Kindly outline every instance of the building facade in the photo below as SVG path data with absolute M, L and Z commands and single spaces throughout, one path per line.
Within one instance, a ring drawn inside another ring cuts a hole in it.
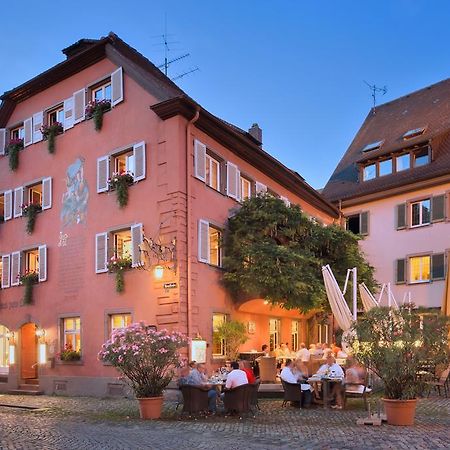
M 364 236 L 361 246 L 369 261 L 375 268 L 375 276 L 380 284 L 389 283 L 398 304 L 410 299 L 419 306 L 430 308 L 441 307 L 450 241 L 450 114 L 448 107 L 450 100 L 450 80 L 446 80 L 382 105 L 371 111 L 332 175 L 323 192 L 328 199 L 340 207 L 348 229 Z
M 0 390 L 5 391 L 32 384 L 47 393 L 106 395 L 123 392 L 113 368 L 98 361 L 97 354 L 113 329 L 141 320 L 160 328 L 176 329 L 207 341 L 206 362 L 212 365 L 223 359 L 223 343 L 214 336 L 214 329 L 229 317 L 246 322 L 250 337 L 245 349 L 259 349 L 263 343 L 291 342 L 294 346 L 308 337 L 325 340 L 326 330 L 319 326 L 309 332 L 307 316 L 266 305 L 258 298 L 237 306 L 221 285 L 221 235 L 231 211 L 239 207 L 240 200 L 267 191 L 288 202 L 300 205 L 305 213 L 325 224 L 335 222 L 339 212 L 302 179 L 263 150 L 259 127 L 246 132 L 217 118 L 191 99 L 144 57 L 115 35 L 111 34 L 98 40 L 82 40 L 63 50 L 66 60 L 2 96 L 0 111 L 0 204 L 4 217 L 0 230 L 1 275 L 0 312 Z M 128 205 L 118 206 L 116 180 L 122 172 L 130 172 Z M 125 264 L 123 292 L 116 292 L 116 274 L 111 272 L 114 262 Z M 102 128 L 96 131 L 93 118 L 88 115 L 94 105 L 105 106 Z M 61 133 L 56 136 L 54 153 L 48 151 L 48 126 L 61 122 Z M 31 233 L 26 230 L 30 215 L 30 204 L 38 205 L 35 227 Z M 22 145 L 16 170 L 11 170 L 13 147 Z M 30 275 L 32 279 L 32 303 L 23 302 Z

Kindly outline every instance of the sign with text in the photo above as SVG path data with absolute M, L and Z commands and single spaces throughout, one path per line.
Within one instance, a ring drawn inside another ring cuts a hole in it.
M 195 361 L 198 363 L 205 363 L 206 361 L 206 354 L 207 342 L 203 340 L 192 340 L 191 342 L 190 353 L 190 361 Z

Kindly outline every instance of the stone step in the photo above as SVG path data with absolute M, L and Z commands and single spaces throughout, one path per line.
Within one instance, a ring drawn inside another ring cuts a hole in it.
M 20 384 L 18 389 L 21 390 L 38 391 L 39 391 L 39 385 L 33 384 Z
M 39 379 L 35 378 L 37 379 L 25 379 L 23 380 L 23 384 L 28 385 L 39 385 Z
M 44 393 L 44 391 L 35 390 L 23 389 L 16 389 L 14 390 L 9 390 L 7 393 L 11 395 L 43 395 Z

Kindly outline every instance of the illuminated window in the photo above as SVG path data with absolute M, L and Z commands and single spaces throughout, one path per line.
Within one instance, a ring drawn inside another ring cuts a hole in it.
M 42 183 L 40 183 L 35 185 L 29 186 L 26 188 L 27 192 L 26 198 L 28 199 L 28 203 L 30 203 L 37 204 L 42 206 Z
M 28 272 L 32 272 L 39 273 L 39 252 L 37 248 L 34 249 L 25 251 L 24 253 L 25 259 L 25 271 Z
M 414 227 L 430 224 L 431 214 L 430 215 L 431 207 L 431 203 L 430 199 L 426 199 L 411 203 L 411 226 Z
M 274 351 L 276 347 L 280 345 L 280 332 L 281 324 L 279 319 L 269 319 L 269 347 L 270 351 Z
M 252 185 L 251 181 L 246 178 L 241 176 L 240 179 L 240 185 L 241 199 L 244 200 L 251 198 L 252 194 Z
M 207 154 L 206 157 L 206 179 L 205 181 L 207 185 L 220 192 L 220 162 L 212 157 L 211 155 Z
M 81 349 L 80 320 L 80 317 L 72 317 L 68 318 L 63 318 L 63 330 L 64 348 L 70 346 L 73 350 L 78 351 L 82 350 Z
M 0 375 L 8 373 L 9 361 L 9 356 L 8 358 L 9 350 L 9 341 L 8 337 L 9 333 L 9 329 L 2 325 L 0 325 Z
M 410 155 L 409 153 L 398 156 L 396 159 L 396 170 L 397 172 L 409 169 L 410 168 L 411 160 Z
M 221 259 L 221 231 L 213 227 L 209 226 L 208 232 L 209 238 L 209 250 L 210 248 L 209 263 L 212 265 L 219 266 L 220 268 L 222 262 Z
M 386 159 L 388 160 L 381 161 L 379 164 L 379 176 L 383 176 L 391 174 L 393 170 L 392 159 Z
M 366 181 L 376 178 L 376 164 L 371 164 L 363 168 L 363 180 Z
M 221 325 L 226 321 L 226 314 L 220 314 L 214 313 L 212 319 L 213 324 L 213 328 L 212 351 L 213 357 L 221 357 L 225 356 L 225 352 L 226 346 L 225 340 L 220 338 L 218 334 L 218 330 Z
M 54 108 L 47 112 L 47 124 L 50 126 L 58 122 L 62 124 L 64 123 L 64 109 L 62 104 Z
M 135 170 L 134 163 L 134 158 L 133 151 L 132 149 L 128 151 L 114 156 L 113 159 L 113 165 L 114 163 L 113 171 L 117 173 L 123 173 L 127 172 L 133 175 Z
M 427 256 L 422 256 L 412 257 L 409 259 L 410 273 L 410 283 L 417 283 L 426 282 L 430 281 L 431 267 L 431 258 L 428 254 Z
M 111 100 L 111 82 L 109 78 L 108 80 L 99 85 L 95 87 L 91 88 L 92 98 L 92 100 L 100 101 L 101 100 Z
M 299 346 L 299 321 L 295 320 L 294 319 L 291 323 L 291 350 L 293 351 L 297 351 Z
M 132 242 L 131 229 L 127 229 L 125 230 L 119 231 L 112 233 L 113 241 L 114 245 L 113 252 L 113 256 L 120 259 L 127 258 L 132 258 Z
M 131 314 L 127 313 L 123 313 L 125 314 L 111 314 L 110 317 L 110 332 L 111 332 L 117 329 L 124 328 L 130 325 L 131 323 Z

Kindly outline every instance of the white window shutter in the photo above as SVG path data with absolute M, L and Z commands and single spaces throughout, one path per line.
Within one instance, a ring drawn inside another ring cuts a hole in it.
M 6 129 L 2 128 L 0 130 L 0 155 L 4 155 L 5 154 L 6 144 Z
M 204 182 L 205 182 L 206 178 L 206 145 L 195 139 L 194 144 L 194 176 Z
M 42 111 L 33 115 L 33 139 L 32 137 L 33 143 L 34 143 L 42 141 L 43 137 L 41 130 L 41 128 L 43 124 L 43 111 Z
M 198 258 L 199 262 L 209 263 L 210 248 L 209 239 L 209 222 L 204 220 L 199 220 L 198 229 Z
M 239 175 L 240 173 L 236 165 L 230 162 L 227 162 L 227 194 L 228 196 L 237 200 L 239 197 Z
M 113 107 L 124 100 L 123 92 L 123 71 L 121 66 L 118 69 L 111 73 L 111 106 Z
M 108 271 L 107 266 L 107 240 L 108 236 L 106 232 L 96 234 L 95 239 L 95 273 L 103 273 Z
M 19 284 L 19 277 L 21 269 L 21 253 L 19 252 L 15 252 L 11 253 L 11 264 L 10 268 L 11 274 L 11 286 L 18 286 Z
M 47 280 L 47 247 L 46 245 L 42 245 L 38 247 L 39 257 L 39 282 L 43 282 Z
M 79 123 L 85 119 L 85 110 L 86 106 L 85 104 L 86 96 L 86 92 L 84 88 L 73 94 L 73 106 L 74 124 L 75 124 Z
M 10 286 L 10 255 L 8 254 L 6 255 L 2 255 L 2 272 L 1 287 L 4 288 L 9 288 Z
M 284 203 L 287 207 L 290 207 L 291 204 L 288 198 L 283 196 L 280 196 L 280 198 Z
M 31 145 L 33 142 L 33 121 L 32 117 L 29 118 L 24 120 L 24 147 Z
M 13 215 L 13 199 L 12 190 L 9 190 L 4 192 L 4 209 L 3 213 L 5 222 L 7 220 L 8 220 L 12 219 Z
M 105 192 L 108 191 L 109 186 L 108 182 L 109 176 L 109 156 L 105 156 L 97 159 L 97 193 Z
M 63 125 L 64 131 L 73 127 L 74 125 L 74 99 L 75 98 L 71 97 L 65 100 L 64 101 L 64 121 Z
M 132 267 L 137 267 L 141 265 L 141 261 L 140 246 L 143 241 L 143 227 L 142 223 L 131 225 L 131 231 L 132 247 L 131 245 L 132 253 Z
M 133 173 L 134 181 L 139 181 L 145 179 L 146 175 L 146 146 L 145 142 L 141 142 L 133 146 L 134 171 Z
M 256 195 L 266 193 L 267 191 L 267 186 L 262 183 L 258 182 L 256 182 L 255 185 Z
M 46 210 L 51 208 L 52 206 L 52 179 L 51 177 L 47 177 L 42 180 L 42 210 Z
M 22 206 L 24 202 L 23 199 L 23 195 L 24 191 L 23 187 L 19 187 L 15 189 L 14 190 L 14 218 L 17 218 L 22 216 Z

